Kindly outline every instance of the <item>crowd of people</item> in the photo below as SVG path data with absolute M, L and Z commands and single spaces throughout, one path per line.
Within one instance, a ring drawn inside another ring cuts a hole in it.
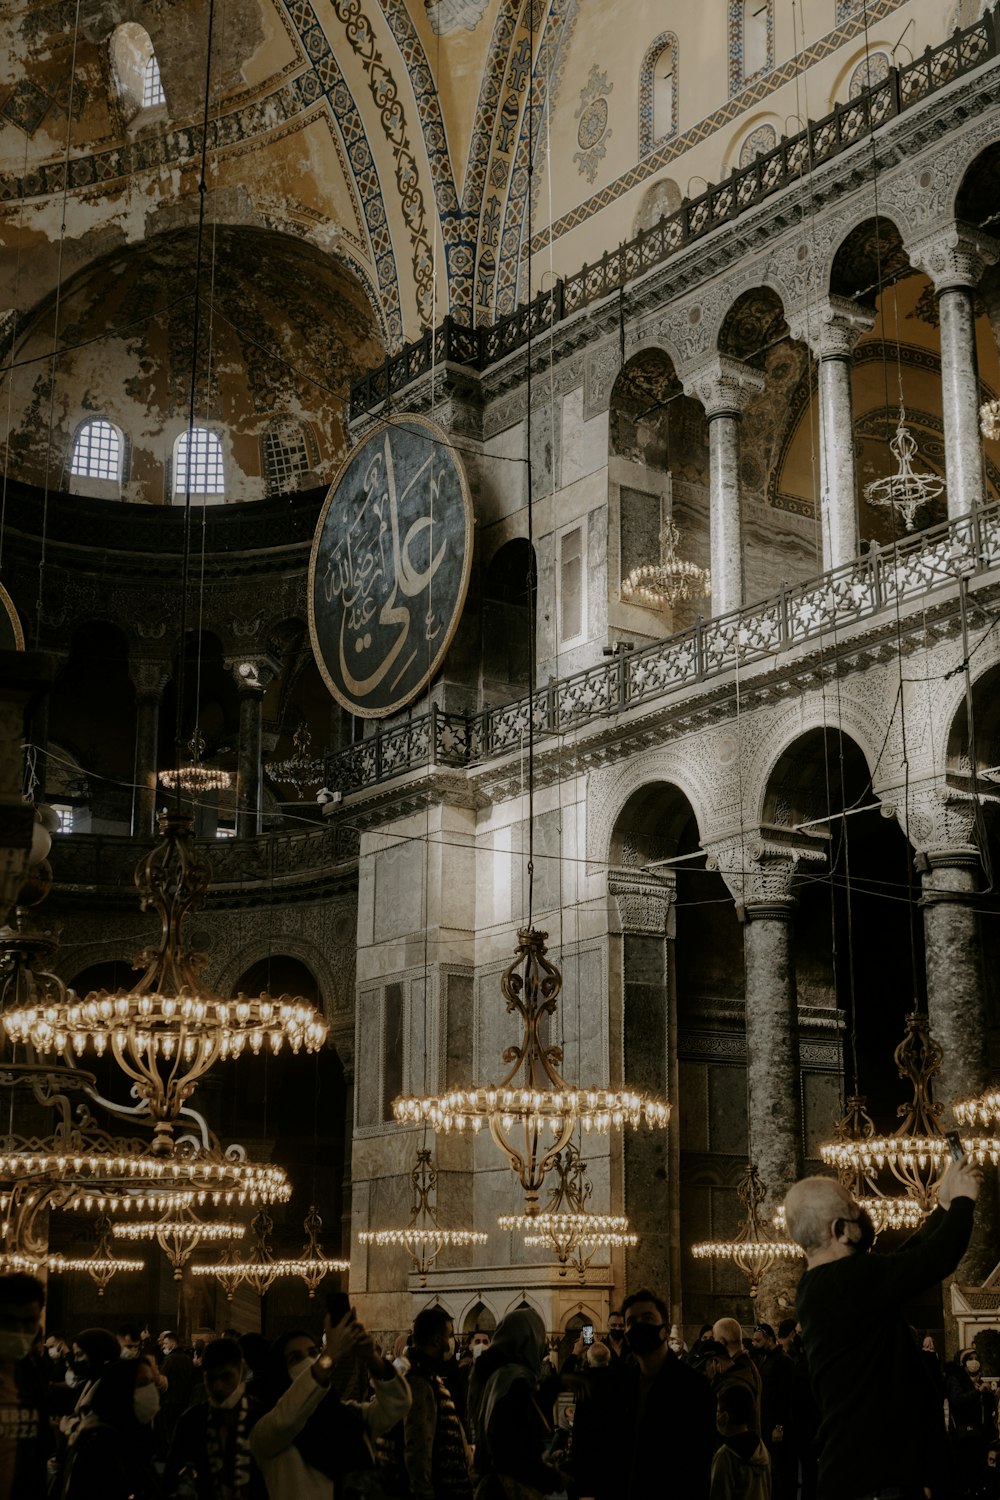
M 322 1332 L 292 1329 L 273 1341 L 227 1331 L 185 1349 L 174 1331 L 86 1329 L 68 1339 L 41 1331 L 45 1287 L 26 1273 L 0 1276 L 0 1500 L 431 1500 L 640 1500 L 660 1496 L 707 1500 L 1000 1500 L 1000 1453 L 996 1393 L 982 1375 L 974 1347 L 942 1366 L 932 1343 L 901 1323 L 899 1305 L 962 1254 L 971 1224 L 977 1178 L 959 1167 L 942 1188 L 941 1212 L 922 1241 L 894 1255 L 866 1256 L 871 1237 L 861 1209 L 838 1183 L 817 1177 L 796 1185 L 785 1206 L 790 1231 L 807 1253 L 795 1319 L 756 1325 L 748 1338 L 734 1317 L 704 1325 L 689 1349 L 658 1293 L 644 1288 L 629 1295 L 600 1335 L 588 1324 L 561 1362 L 550 1349 L 541 1317 L 525 1304 L 510 1312 L 492 1333 L 477 1328 L 459 1350 L 451 1317 L 440 1305 L 425 1307 L 390 1350 L 380 1350 L 339 1293 L 329 1302 Z M 862 1330 L 853 1320 L 859 1310 L 871 1320 Z

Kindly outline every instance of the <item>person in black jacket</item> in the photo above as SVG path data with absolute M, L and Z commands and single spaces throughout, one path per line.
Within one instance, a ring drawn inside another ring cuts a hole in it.
M 969 1242 L 982 1173 L 965 1159 L 950 1165 L 939 1183 L 939 1212 L 930 1219 L 920 1237 L 895 1254 L 867 1255 L 874 1239 L 874 1226 L 848 1190 L 836 1180 L 813 1176 L 793 1185 L 786 1198 L 785 1213 L 790 1237 L 806 1252 L 807 1268 L 798 1286 L 797 1309 L 813 1389 L 821 1413 L 818 1500 L 858 1500 L 885 1490 L 904 1500 L 924 1500 L 925 1487 L 936 1497 L 948 1493 L 949 1463 L 940 1406 L 900 1306 L 955 1270 Z
M 543 1460 L 543 1452 L 553 1432 L 547 1414 L 552 1409 L 551 1391 L 544 1393 L 546 1332 L 539 1313 L 525 1306 L 510 1312 L 498 1325 L 491 1346 L 477 1362 L 470 1382 L 469 1403 L 478 1435 L 475 1452 L 476 1500 L 502 1500 L 506 1493 L 505 1478 L 546 1495 L 565 1490 L 566 1476 Z
M 45 1299 L 45 1288 L 41 1281 L 27 1273 L 0 1275 L 0 1500 L 35 1500 L 45 1494 L 47 1456 L 50 1448 L 46 1385 L 29 1356 L 37 1340 Z
M 713 1451 L 716 1445 L 715 1403 L 707 1378 L 682 1361 L 668 1346 L 670 1319 L 666 1306 L 656 1293 L 645 1288 L 630 1295 L 622 1305 L 628 1346 L 636 1362 L 633 1368 L 624 1363 L 591 1404 L 584 1422 L 579 1415 L 574 1427 L 574 1468 L 580 1494 L 600 1500 L 643 1500 L 668 1494 L 690 1500 L 707 1500 Z
M 159 1393 L 156 1386 L 157 1371 L 152 1361 L 142 1355 L 134 1358 L 120 1358 L 107 1366 L 95 1387 L 86 1414 L 71 1439 L 63 1465 L 61 1500 L 159 1500 L 161 1492 L 153 1465 L 156 1441 L 153 1425 L 159 1409 Z
M 201 1372 L 207 1399 L 195 1403 L 180 1415 L 175 1428 L 165 1473 L 165 1488 L 169 1497 L 185 1487 L 201 1500 L 266 1500 L 266 1485 L 249 1448 L 249 1433 L 266 1408 L 246 1391 L 247 1372 L 240 1345 L 230 1338 L 220 1338 L 206 1346 Z

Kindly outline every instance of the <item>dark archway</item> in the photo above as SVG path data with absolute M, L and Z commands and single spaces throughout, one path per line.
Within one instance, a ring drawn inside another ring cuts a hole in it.
M 534 550 L 525 538 L 515 538 L 501 546 L 493 555 L 485 571 L 482 592 L 482 694 L 484 703 L 502 703 L 528 693 L 531 647 L 537 600 L 537 566 Z

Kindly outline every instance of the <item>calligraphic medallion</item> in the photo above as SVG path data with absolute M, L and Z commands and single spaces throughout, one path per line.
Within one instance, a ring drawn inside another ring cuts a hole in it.
M 332 695 L 352 714 L 364 717 L 387 717 L 413 701 L 438 672 L 461 617 L 471 573 L 473 517 L 465 470 L 441 428 L 421 416 L 403 414 L 376 426 L 345 459 L 324 502 L 313 543 L 309 577 L 309 625 L 315 660 Z
M 23 629 L 14 603 L 7 591 L 0 584 L 0 650 L 25 651 L 25 641 Z

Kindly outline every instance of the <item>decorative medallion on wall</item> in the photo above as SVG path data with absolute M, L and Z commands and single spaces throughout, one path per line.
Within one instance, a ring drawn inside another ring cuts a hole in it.
M 777 146 L 777 133 L 775 127 L 767 122 L 759 125 L 749 133 L 741 145 L 739 157 L 739 167 L 744 168 L 753 163 L 758 156 L 766 155 Z
M 874 86 L 888 78 L 892 65 L 889 53 L 880 51 L 872 53 L 857 66 L 851 76 L 849 86 L 849 99 L 856 99 L 864 89 Z
M 0 585 L 0 650 L 13 651 L 23 651 L 25 647 L 25 640 L 22 626 L 16 609 L 10 596 L 4 588 Z
M 613 132 L 608 126 L 609 112 L 607 97 L 615 86 L 594 63 L 587 82 L 580 93 L 580 102 L 574 116 L 578 121 L 578 143 L 581 149 L 573 154 L 581 175 L 585 175 L 590 183 L 594 181 L 600 161 L 604 159 L 608 142 Z
M 330 692 L 350 713 L 364 717 L 386 717 L 414 701 L 439 670 L 461 617 L 471 572 L 473 515 L 466 476 L 460 460 L 441 429 L 419 415 L 403 415 L 378 425 L 346 458 L 327 496 L 315 532 L 309 571 L 309 624 L 314 656 Z

